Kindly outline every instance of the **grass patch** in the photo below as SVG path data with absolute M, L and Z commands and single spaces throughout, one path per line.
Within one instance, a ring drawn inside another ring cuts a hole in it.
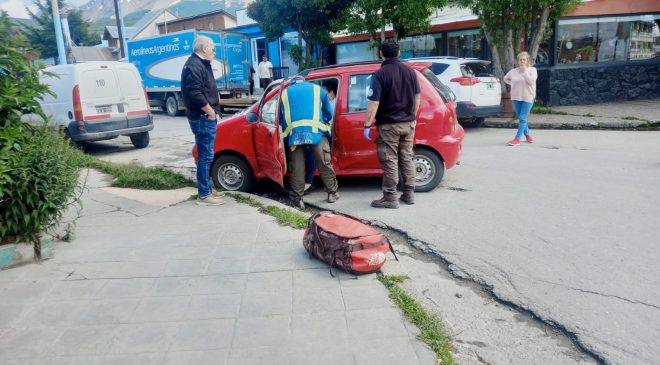
M 263 213 L 275 217 L 279 224 L 289 226 L 298 229 L 303 229 L 307 227 L 308 222 L 308 218 L 305 214 L 293 209 L 288 209 L 271 206 L 266 206 L 253 198 L 239 194 L 226 192 L 225 194 L 240 203 L 246 204 L 256 208 Z
M 587 114 L 583 114 L 582 116 L 587 117 L 594 117 L 596 116 L 590 113 L 585 113 Z
M 435 353 L 438 359 L 438 363 L 444 365 L 454 365 L 456 364 L 451 353 L 451 348 L 448 335 L 446 335 L 441 322 L 437 315 L 428 313 L 424 308 L 402 289 L 397 284 L 407 279 L 407 276 L 389 276 L 378 273 L 378 278 L 386 287 L 390 294 L 390 298 L 394 300 L 408 318 L 421 330 L 420 339 L 425 343 L 430 346 Z
M 161 167 L 146 167 L 136 164 L 118 164 L 107 162 L 86 154 L 78 150 L 76 160 L 79 167 L 96 169 L 113 176 L 112 186 L 116 187 L 142 189 L 149 190 L 165 190 L 181 188 L 182 187 L 195 186 L 195 183 L 189 179 L 177 173 Z
M 544 114 L 565 115 L 569 115 L 569 113 L 561 111 L 556 110 L 549 107 L 546 107 L 538 105 L 534 105 L 531 111 L 531 113 L 536 114 Z

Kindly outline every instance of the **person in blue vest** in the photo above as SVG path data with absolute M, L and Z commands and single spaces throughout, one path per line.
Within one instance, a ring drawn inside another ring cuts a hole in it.
M 337 178 L 331 164 L 331 153 L 329 139 L 331 132 L 330 122 L 333 117 L 333 109 L 326 93 L 320 86 L 307 82 L 301 77 L 296 77 L 282 93 L 280 109 L 280 123 L 284 141 L 289 151 L 288 157 L 291 174 L 289 181 L 291 186 L 291 198 L 297 207 L 304 208 L 303 198 L 305 183 L 305 151 L 308 146 L 312 149 L 322 181 L 328 194 L 327 201 L 332 204 L 339 199 Z

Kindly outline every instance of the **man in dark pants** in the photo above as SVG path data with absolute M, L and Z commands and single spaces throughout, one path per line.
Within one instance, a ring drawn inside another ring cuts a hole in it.
M 378 132 L 376 140 L 378 157 L 383 171 L 383 177 L 382 186 L 383 194 L 382 198 L 372 201 L 371 206 L 377 208 L 399 208 L 396 190 L 400 171 L 403 181 L 403 193 L 399 199 L 406 204 L 414 204 L 415 170 L 413 160 L 414 156 L 413 147 L 416 116 L 420 103 L 420 88 L 415 71 L 401 62 L 399 58 L 400 53 L 398 43 L 390 38 L 382 43 L 380 50 L 380 55 L 384 60 L 379 70 L 373 74 L 371 81 L 371 87 L 368 97 L 367 117 L 364 127 L 364 136 L 367 140 L 371 140 L 370 135 L 371 125 L 375 122 Z
M 211 66 L 211 62 L 214 58 L 216 50 L 214 43 L 210 38 L 199 35 L 193 44 L 193 53 L 186 62 L 182 70 L 181 83 L 181 89 L 188 119 L 191 129 L 194 134 L 198 153 L 198 159 L 196 175 L 198 184 L 198 205 L 219 205 L 223 204 L 220 194 L 215 194 L 212 189 L 212 183 L 210 177 L 210 170 L 213 159 L 213 148 L 216 132 L 217 116 L 220 112 L 219 96 L 216 83 Z

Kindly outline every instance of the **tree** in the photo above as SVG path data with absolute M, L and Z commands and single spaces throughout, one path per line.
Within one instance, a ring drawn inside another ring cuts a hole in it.
M 26 26 L 26 34 L 29 41 L 42 58 L 57 57 L 57 47 L 52 14 L 52 9 L 50 0 L 33 0 L 34 4 L 37 8 L 36 12 L 28 11 L 31 18 L 35 21 L 36 25 L 32 26 Z M 70 10 L 68 14 L 69 29 L 71 34 L 72 41 L 75 45 L 82 46 L 91 46 L 99 43 L 100 37 L 89 32 L 90 23 L 82 18 L 82 11 L 78 10 Z M 63 0 L 58 0 L 58 5 L 60 9 L 64 9 L 66 5 Z
M 527 44 L 526 49 L 532 60 L 536 59 L 540 44 L 550 36 L 551 32 L 550 24 L 582 1 L 580 0 L 456 0 L 458 4 L 469 7 L 480 20 L 481 26 L 489 45 L 493 62 L 493 72 L 500 78 L 515 66 L 515 57 L 523 48 L 523 44 Z
M 302 69 L 312 66 L 314 62 L 311 58 L 313 45 L 326 46 L 331 40 L 330 32 L 336 30 L 334 21 L 355 0 L 257 0 L 248 6 L 247 12 L 250 17 L 258 22 L 267 39 L 272 40 L 282 36 L 287 29 L 295 29 L 298 34 L 298 46 L 291 49 L 291 56 Z M 323 58 L 319 53 L 317 63 Z M 303 41 L 305 42 L 304 57 L 303 56 Z
M 339 25 L 343 27 L 353 34 L 369 33 L 372 47 L 377 48 L 379 42 L 385 38 L 385 26 L 391 24 L 394 30 L 393 35 L 395 39 L 400 39 L 413 32 L 425 32 L 430 26 L 429 18 L 436 9 L 444 7 L 448 0 L 414 0 L 410 2 L 405 2 L 398 0 L 356 0 L 354 4 L 344 13 L 339 21 Z

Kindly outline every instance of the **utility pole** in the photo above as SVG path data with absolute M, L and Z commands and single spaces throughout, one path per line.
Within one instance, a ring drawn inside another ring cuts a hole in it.
M 51 0 L 52 14 L 54 24 L 56 40 L 58 52 L 58 64 L 62 65 L 67 64 L 63 36 L 61 21 L 60 17 L 59 8 L 57 0 Z
M 124 37 L 124 26 L 122 8 L 120 0 L 114 0 L 115 11 L 115 15 L 117 24 L 119 40 L 120 44 L 120 50 L 121 58 L 127 57 L 128 52 L 127 51 L 127 46 Z

